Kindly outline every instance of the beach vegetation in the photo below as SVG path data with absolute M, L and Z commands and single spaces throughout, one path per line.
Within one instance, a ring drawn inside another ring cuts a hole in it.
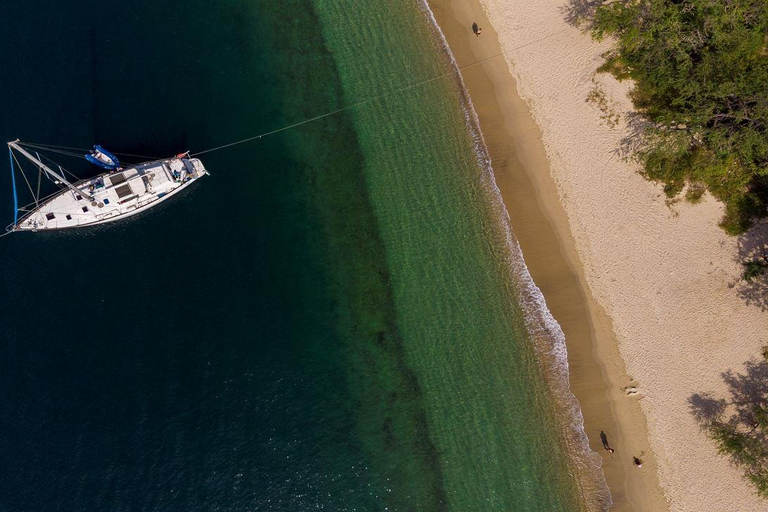
M 755 280 L 768 273 L 768 261 L 761 259 L 757 259 L 744 262 L 742 264 L 744 268 L 742 275 L 742 279 L 749 282 Z
M 605 92 L 600 86 L 594 78 L 592 79 L 593 86 L 588 95 L 586 101 L 595 105 L 596 105 L 600 112 L 601 112 L 600 119 L 604 122 L 611 128 L 616 127 L 620 121 L 621 118 L 613 102 L 610 102 Z
M 768 3 L 764 0 L 613 0 L 602 2 L 594 11 L 590 25 L 594 38 L 614 37 L 616 41 L 600 71 L 610 72 L 619 79 L 631 78 L 635 84 L 630 96 L 643 122 L 637 124 L 633 156 L 641 163 L 645 177 L 663 184 L 665 194 L 671 197 L 680 195 L 688 184 L 694 192 L 685 196 L 690 200 L 699 200 L 705 189 L 726 206 L 720 226 L 731 235 L 741 234 L 750 228 L 755 220 L 768 215 L 768 35 Z
M 719 453 L 728 457 L 732 463 L 743 471 L 745 477 L 752 485 L 758 495 L 763 498 L 768 498 L 768 347 L 763 347 L 761 360 L 754 360 L 747 362 L 745 372 L 741 374 L 728 370 L 722 376 L 729 389 L 729 399 L 718 399 L 707 393 L 695 393 L 689 400 L 693 412 L 699 421 L 705 433 L 715 444 Z
M 694 204 L 700 202 L 706 190 L 706 187 L 703 183 L 690 183 L 685 193 L 685 199 L 689 202 Z

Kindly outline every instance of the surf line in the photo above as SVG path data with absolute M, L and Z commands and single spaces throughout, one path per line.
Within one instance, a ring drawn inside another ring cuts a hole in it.
M 193 153 L 190 156 L 196 156 L 216 151 L 263 138 L 271 135 L 314 122 L 319 120 L 381 99 L 385 97 L 403 92 L 459 73 L 463 70 L 479 65 L 510 52 L 524 48 L 538 43 L 553 37 L 567 30 L 567 27 L 553 33 L 510 49 L 479 60 L 463 66 L 459 66 L 450 71 L 437 76 L 420 81 L 416 83 L 363 100 L 359 101 L 347 106 L 298 122 L 257 135 Z

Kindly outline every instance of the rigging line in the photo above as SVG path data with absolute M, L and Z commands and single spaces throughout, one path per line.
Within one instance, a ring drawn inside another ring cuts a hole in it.
M 14 220 L 13 225 L 16 226 L 18 219 L 18 200 L 15 175 L 13 161 L 13 155 L 12 150 L 9 146 L 9 156 L 11 173 L 12 183 L 12 187 L 14 203 Z
M 145 155 L 131 154 L 127 153 L 115 152 L 111 151 L 114 155 L 130 157 L 144 159 L 156 160 L 164 158 L 164 157 L 153 156 Z
M 15 154 L 12 153 L 12 156 L 16 163 L 33 197 L 36 207 L 38 204 L 38 200 L 35 196 L 34 192 L 26 176 L 20 163 Z
M 85 155 L 82 153 L 76 153 L 72 152 L 53 149 L 43 147 L 39 146 L 29 145 L 25 145 L 26 147 L 35 149 L 36 150 L 41 150 L 46 152 L 59 154 L 63 155 L 77 158 L 82 159 Z
M 75 148 L 66 146 L 44 145 L 36 143 L 23 142 L 22 145 L 28 146 L 72 156 L 83 158 L 84 154 L 88 153 L 90 149 Z M 145 159 L 159 159 L 163 157 L 160 157 L 116 152 L 110 152 L 116 155 Z M 80 153 L 70 153 L 59 151 L 58 150 L 65 149 L 78 151 Z
M 24 143 L 23 146 L 26 147 L 49 152 L 61 154 L 79 159 L 83 159 L 84 155 L 82 154 L 73 153 L 49 148 L 32 144 Z M 46 160 L 51 163 L 55 167 L 61 169 L 63 174 L 65 173 L 71 177 L 76 180 L 80 180 L 81 178 L 65 168 L 64 168 L 58 163 L 46 155 L 42 155 L 36 152 L 38 156 L 42 159 Z
M 569 29 L 565 28 L 558 31 L 507 50 L 503 50 L 495 54 L 463 66 L 453 65 L 451 70 L 440 75 L 420 81 L 410 85 L 372 97 L 309 119 L 254 136 L 212 148 L 190 154 L 190 156 L 196 156 L 230 147 L 258 139 L 300 126 L 309 123 L 340 113 L 394 94 L 400 93 L 422 85 L 454 75 L 460 74 L 461 71 L 480 65 L 499 56 L 503 56 L 512 51 L 518 50 L 538 43 L 555 36 Z
M 60 193 L 60 191 L 58 192 L 53 192 L 44 197 L 38 199 L 39 204 L 40 203 L 45 203 L 47 200 L 56 196 Z M 34 203 L 29 203 L 23 206 L 18 210 L 23 211 L 27 211 L 29 212 L 34 211 L 28 208 L 32 208 L 33 204 L 35 204 L 35 208 L 37 208 L 37 205 L 33 202 Z
M 80 154 L 47 148 L 40 146 L 29 144 L 24 144 L 24 146 L 31 148 L 38 149 L 52 153 L 56 153 L 80 159 L 84 159 L 84 154 Z M 79 180 L 80 178 L 70 171 L 64 168 L 59 164 L 50 158 L 44 155 L 39 155 L 64 171 L 75 179 Z M 126 161 L 127 164 L 133 165 L 132 163 Z
M 29 143 L 23 142 L 19 145 L 57 153 L 71 155 L 77 155 L 82 157 L 83 154 L 87 152 L 87 150 L 79 150 L 75 148 L 70 149 L 68 148 L 61 148 L 48 146 L 34 143 Z
M 47 148 L 43 146 L 39 146 L 30 144 L 22 144 L 26 147 L 50 152 L 78 158 L 83 158 L 83 154 Z
M 52 164 L 57 167 L 62 171 L 62 175 L 66 174 L 70 175 L 73 179 L 77 181 L 81 179 L 73 173 L 64 168 L 59 164 L 50 158 L 44 155 L 40 155 L 38 154 L 39 157 L 48 161 Z
M 37 188 L 36 197 L 39 197 L 43 171 L 42 172 L 42 168 L 38 168 Z M 38 157 L 39 159 L 39 155 L 38 153 Z
M 15 154 L 12 153 L 13 158 L 28 187 L 32 196 L 35 201 L 36 204 L 37 202 L 34 192 L 28 180 L 19 160 L 18 159 Z
M 38 158 L 41 162 L 43 158 L 49 161 L 55 166 L 58 165 L 52 160 L 44 156 L 41 157 L 40 153 L 35 152 Z M 49 180 L 55 183 L 57 182 L 46 172 L 45 175 Z M 38 166 L 39 172 L 41 172 L 42 174 L 43 168 L 40 166 Z
M 23 142 L 22 145 L 35 146 L 39 146 L 43 148 L 50 148 L 67 149 L 76 151 L 81 152 L 87 152 L 87 149 L 72 147 L 64 146 L 50 145 L 46 145 L 38 143 Z
M 58 164 L 56 164 L 59 169 L 60 170 L 61 170 L 63 175 L 68 174 L 74 181 L 78 181 L 82 178 L 80 178 L 73 173 L 69 171 L 65 168 Z

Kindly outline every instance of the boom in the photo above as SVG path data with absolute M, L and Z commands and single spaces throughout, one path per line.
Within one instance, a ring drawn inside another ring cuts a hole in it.
M 77 194 L 86 196 L 93 202 L 93 196 L 88 192 L 79 189 L 72 184 L 63 176 L 50 168 L 37 158 L 17 144 L 18 141 L 9 142 L 8 145 L 10 148 L 14 149 L 23 155 L 28 159 L 39 166 L 42 169 L 51 177 L 66 185 L 71 190 Z

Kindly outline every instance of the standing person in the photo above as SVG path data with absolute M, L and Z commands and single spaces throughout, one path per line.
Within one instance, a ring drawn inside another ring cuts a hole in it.
M 472 30 L 474 34 L 478 37 L 481 29 L 478 26 L 476 22 L 473 22 L 472 26 Z

